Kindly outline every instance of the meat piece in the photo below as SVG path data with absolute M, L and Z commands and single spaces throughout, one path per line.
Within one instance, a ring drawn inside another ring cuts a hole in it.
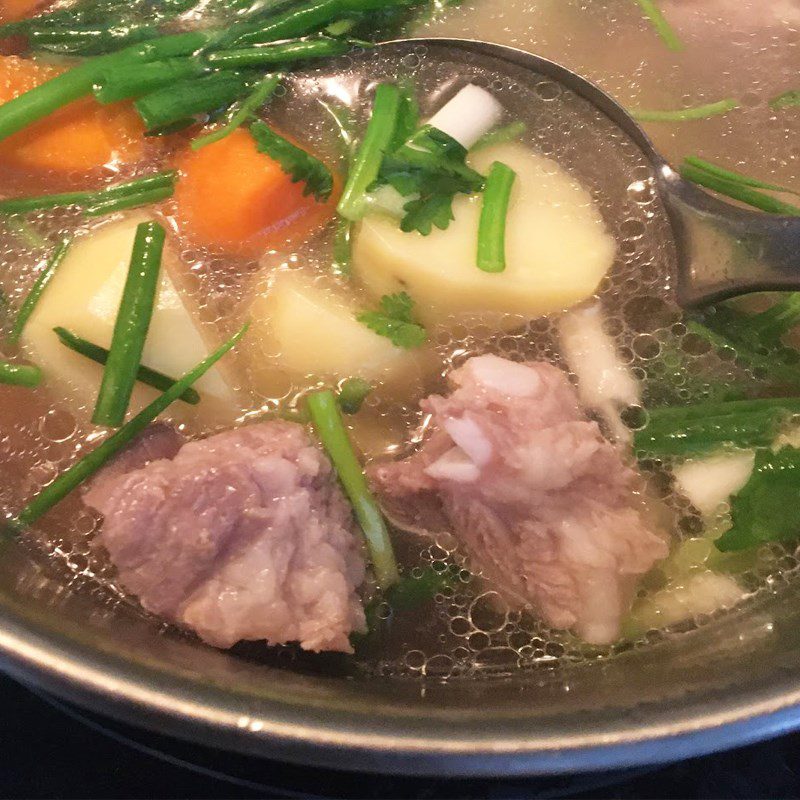
M 546 363 L 519 364 L 489 355 L 471 359 L 449 376 L 456 389 L 449 397 L 431 396 L 422 402 L 423 411 L 431 413 L 435 431 L 419 452 L 404 461 L 376 466 L 370 473 L 380 491 L 396 502 L 436 492 L 456 534 L 464 543 L 472 561 L 514 607 L 530 603 L 551 626 L 573 629 L 589 643 L 609 643 L 618 637 L 621 619 L 628 609 L 637 579 L 668 554 L 667 543 L 652 531 L 636 495 L 638 474 L 624 463 L 617 449 L 603 438 L 596 423 L 586 419 L 578 407 L 575 391 L 562 371 Z
M 351 511 L 341 492 L 326 456 L 313 444 L 302 426 L 278 420 L 240 428 L 183 445 L 176 454 L 120 474 L 112 463 L 84 499 L 106 517 L 98 540 L 109 552 L 124 587 L 137 596 L 146 609 L 196 631 L 207 643 L 226 648 L 241 640 L 266 640 L 273 644 L 298 641 L 303 649 L 350 651 L 349 633 L 364 628 L 365 618 L 357 590 L 364 577 L 365 568 L 360 540 L 354 529 Z

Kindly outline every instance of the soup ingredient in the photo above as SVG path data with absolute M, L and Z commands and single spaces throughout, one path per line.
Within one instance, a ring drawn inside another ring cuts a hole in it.
M 498 124 L 503 112 L 502 105 L 490 92 L 474 84 L 468 84 L 428 120 L 424 129 L 440 131 L 455 140 L 466 151 L 475 145 L 484 135 Z
M 793 107 L 800 106 L 800 91 L 796 90 L 792 90 L 783 93 L 771 99 L 769 105 L 776 110 L 780 110 Z
M 92 419 L 95 424 L 118 428 L 124 421 L 135 383 L 151 321 L 159 284 L 162 255 L 166 233 L 162 226 L 154 222 L 142 222 L 137 226 L 127 276 L 114 326 L 110 348 Z
M 250 256 L 258 256 L 269 247 L 300 241 L 329 218 L 333 211 L 334 197 L 324 203 L 304 194 L 305 186 L 300 183 L 293 183 L 278 161 L 259 151 L 256 142 L 247 130 L 239 128 L 221 140 L 196 151 L 187 151 L 180 160 L 180 178 L 175 191 L 176 215 L 180 232 L 197 244 L 220 248 Z
M 29 16 L 39 8 L 42 4 L 42 0 L 3 0 L 0 4 L 0 9 L 3 19 L 9 21 L 21 20 Z
M 711 117 L 725 114 L 739 107 L 739 101 L 730 98 L 715 102 L 687 108 L 674 110 L 658 110 L 630 109 L 629 113 L 639 122 L 680 122 L 704 119 Z
M 325 288 L 297 271 L 280 271 L 265 285 L 257 289 L 248 315 L 253 321 L 251 370 L 256 388 L 268 395 L 274 394 L 286 381 L 282 374 L 287 372 L 297 377 L 332 378 L 336 380 L 355 377 L 371 381 L 409 380 L 416 372 L 415 357 L 357 321 L 358 306 L 352 298 L 338 291 Z
M 373 388 L 370 383 L 360 378 L 348 378 L 342 382 L 337 395 L 337 401 L 343 413 L 351 415 L 358 413 L 367 396 L 372 392 Z
M 513 185 L 516 175 L 513 170 L 501 162 L 497 161 L 492 164 L 486 182 L 483 198 L 479 223 L 477 254 L 477 265 L 480 270 L 492 273 L 504 271 L 506 266 L 505 253 L 505 238 L 508 208 Z
M 256 142 L 257 149 L 277 162 L 294 183 L 303 183 L 303 196 L 312 194 L 317 201 L 324 202 L 329 198 L 333 189 L 333 178 L 331 173 L 323 163 L 298 146 L 276 133 L 263 122 L 259 120 L 252 123 L 250 131 Z
M 749 187 L 756 184 L 750 182 L 746 183 L 741 180 L 731 180 L 721 176 L 718 170 L 711 171 L 688 162 L 681 166 L 679 171 L 682 177 L 704 187 L 709 188 L 723 195 L 770 213 L 792 216 L 800 216 L 800 207 L 791 204 Z
M 0 159 L 5 166 L 38 171 L 52 170 L 63 175 L 74 172 L 85 172 L 104 165 L 137 160 L 142 154 L 142 126 L 133 110 L 127 106 L 103 108 L 92 99 L 76 100 L 88 91 L 73 92 L 53 107 L 45 105 L 44 113 L 35 118 L 46 117 L 40 123 L 27 127 L 27 122 L 18 126 L 0 124 Z M 67 82 L 71 72 L 64 72 L 63 68 L 13 56 L 0 56 L 0 113 L 0 119 L 8 119 L 12 98 L 30 97 L 29 91 L 54 79 Z M 23 135 L 10 135 L 23 127 L 27 128 Z
M 683 44 L 680 39 L 663 14 L 654 0 L 635 0 L 638 4 L 655 29 L 658 34 L 670 50 L 677 52 L 683 50 Z
M 67 206 L 77 206 L 88 216 L 97 216 L 142 205 L 147 205 L 164 199 L 173 195 L 175 180 L 175 173 L 170 171 L 157 173 L 128 182 L 105 187 L 95 191 L 78 191 L 44 195 L 33 197 L 22 197 L 0 200 L 0 213 L 16 214 Z
M 518 120 L 485 133 L 470 149 L 471 152 L 495 145 L 516 141 L 524 135 L 527 129 L 527 125 L 523 122 Z
M 32 524 L 81 484 L 91 477 L 118 452 L 126 446 L 201 377 L 218 361 L 239 342 L 247 329 L 246 324 L 237 333 L 205 359 L 183 375 L 173 386 L 158 397 L 96 448 L 85 455 L 40 491 L 38 495 L 25 506 L 16 517 L 7 522 L 12 529 L 19 530 Z
M 54 327 L 66 327 L 78 336 L 109 349 L 122 296 L 138 224 L 150 220 L 143 214 L 133 214 L 123 219 L 105 224 L 76 239 L 31 315 L 20 340 L 25 354 L 43 369 L 46 380 L 62 391 L 76 413 L 83 414 L 86 407 L 93 408 L 102 376 L 102 369 L 82 356 L 65 349 L 53 331 Z M 182 266 L 168 243 L 164 250 L 163 265 L 149 332 L 141 360 L 151 368 L 168 375 L 180 376 L 211 351 L 190 300 L 181 289 Z M 197 382 L 204 400 L 195 408 L 181 406 L 174 410 L 183 419 L 218 421 L 231 418 L 239 411 L 240 403 L 224 373 L 218 368 L 213 368 Z M 140 384 L 134 391 L 130 406 L 134 411 L 142 408 L 157 395 L 154 391 Z
M 71 243 L 71 238 L 65 238 L 57 246 L 47 261 L 43 270 L 37 278 L 17 314 L 8 336 L 9 343 L 15 344 L 18 342 L 27 323 L 42 295 L 64 257 Z
M 674 466 L 673 473 L 677 489 L 705 516 L 709 517 L 717 513 L 724 504 L 746 484 L 753 470 L 755 454 L 751 449 L 713 455 L 706 458 L 688 460 Z
M 197 150 L 202 147 L 220 140 L 255 116 L 257 111 L 269 101 L 275 92 L 282 78 L 280 74 L 268 75 L 257 84 L 249 96 L 229 109 L 228 121 L 220 127 L 204 135 L 194 138 L 191 143 L 192 150 Z
M 650 456 L 686 455 L 712 452 L 722 447 L 743 448 L 768 446 L 792 415 L 800 412 L 800 398 L 770 398 L 759 400 L 739 400 L 652 409 L 648 413 L 648 424 L 634 433 L 634 447 L 641 455 Z
M 767 449 L 761 449 L 756 452 L 754 466 L 750 478 L 741 490 L 732 498 L 731 507 L 732 527 L 715 541 L 717 548 L 724 552 L 748 549 L 764 542 L 794 540 L 800 535 L 800 450 L 790 447 L 783 447 L 777 452 Z
M 267 640 L 271 645 L 297 641 L 303 649 L 351 651 L 349 633 L 364 629 L 364 615 L 357 589 L 364 577 L 364 563 L 349 508 L 334 479 L 330 464 L 299 425 L 278 420 L 244 427 L 185 444 L 172 459 L 158 459 L 87 492 L 85 502 L 102 513 L 105 519 L 99 537 L 119 572 L 121 582 L 150 611 L 192 629 L 207 642 L 218 647 L 229 647 L 241 640 Z
M 516 173 L 514 202 L 510 205 L 506 225 L 506 270 L 495 275 L 475 269 L 475 253 L 480 207 L 479 198 L 459 195 L 452 204 L 454 219 L 446 230 L 434 230 L 427 236 L 402 232 L 391 219 L 368 214 L 354 232 L 352 272 L 375 298 L 405 290 L 416 302 L 419 317 L 425 324 L 445 323 L 458 314 L 497 312 L 510 315 L 497 323 L 506 328 L 519 326 L 526 319 L 564 309 L 591 295 L 614 261 L 615 245 L 589 192 L 555 162 L 516 142 L 483 149 L 469 156 L 470 166 L 482 173 L 495 161 L 501 161 Z
M 399 577 L 397 565 L 390 536 L 381 511 L 367 484 L 363 471 L 354 452 L 341 418 L 335 395 L 329 389 L 309 394 L 307 404 L 315 428 L 334 466 L 339 479 L 350 501 L 366 541 L 378 586 L 384 590 L 397 582 Z
M 578 396 L 583 407 L 599 412 L 615 439 L 629 443 L 632 433 L 620 418 L 620 412 L 628 407 L 640 405 L 641 397 L 641 388 L 631 371 L 621 360 L 614 339 L 605 331 L 602 308 L 598 302 L 588 307 L 572 310 L 559 321 L 559 335 L 562 353 L 570 369 L 577 378 Z
M 164 86 L 174 84 L 187 78 L 198 77 L 208 72 L 208 65 L 200 58 L 173 58 L 137 64 L 133 69 L 129 63 L 116 63 L 112 61 L 105 69 L 101 70 L 93 88 L 94 97 L 104 105 L 130 99 L 134 99 Z
M 411 349 L 422 346 L 427 339 L 427 334 L 424 328 L 413 320 L 413 312 L 414 302 L 406 292 L 401 292 L 393 295 L 384 295 L 380 301 L 380 311 L 363 312 L 357 315 L 357 320 L 378 334 L 387 338 L 397 347 Z
M 38 367 L 31 365 L 16 364 L 0 360 L 0 383 L 18 385 L 29 387 L 34 387 L 40 384 L 42 375 L 41 371 Z
M 78 353 L 102 365 L 106 365 L 109 355 L 109 350 L 79 337 L 62 327 L 53 328 L 61 343 Z M 175 379 L 140 364 L 136 374 L 136 380 L 163 391 L 167 390 L 175 383 Z M 195 405 L 200 402 L 200 397 L 196 390 L 189 388 L 178 398 L 190 404 Z
M 449 376 L 455 388 L 449 398 L 433 395 L 422 402 L 422 411 L 431 414 L 435 431 L 420 451 L 404 461 L 376 466 L 371 473 L 383 493 L 412 502 L 431 493 L 439 498 L 456 534 L 465 544 L 473 565 L 515 608 L 531 603 L 548 624 L 558 628 L 572 628 L 588 642 L 605 644 L 618 638 L 621 619 L 628 610 L 638 579 L 669 552 L 665 541 L 651 529 L 643 508 L 635 506 L 636 473 L 625 465 L 616 448 L 602 437 L 596 423 L 587 420 L 578 407 L 576 394 L 563 371 L 543 362 L 520 364 L 489 355 L 472 358 Z
M 351 50 L 356 41 L 321 35 L 277 42 L 209 53 L 208 62 L 214 66 L 230 68 L 259 67 L 270 67 L 298 61 L 339 56 Z M 357 42 L 363 46 L 369 43 Z
M 699 169 L 730 182 L 736 183 L 741 185 L 783 193 L 787 193 L 796 195 L 800 195 L 800 192 L 778 185 L 750 177 L 738 172 L 724 168 L 696 156 L 687 156 L 684 160 L 684 164 Z

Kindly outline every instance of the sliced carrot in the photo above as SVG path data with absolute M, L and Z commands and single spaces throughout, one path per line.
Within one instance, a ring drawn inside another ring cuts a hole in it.
M 5 22 L 16 21 L 27 18 L 32 16 L 40 10 L 47 4 L 47 0 L 0 0 L 0 21 Z
M 0 142 L 0 164 L 21 169 L 64 173 L 87 172 L 101 166 L 113 167 L 122 162 L 135 160 L 142 155 L 144 126 L 130 104 L 126 102 L 103 107 L 92 98 L 85 98 L 74 102 L 36 123 Z M 5 102 L 61 73 L 64 69 L 15 56 L 0 57 L 0 102 Z
M 338 181 L 330 198 L 323 203 L 302 194 L 305 186 L 302 182 L 293 183 L 275 160 L 259 152 L 248 130 L 237 129 L 222 139 L 195 151 L 188 150 L 179 162 L 180 175 L 175 194 L 177 222 L 181 235 L 195 243 L 245 255 L 257 255 L 270 247 L 301 240 L 332 215 L 337 199 Z

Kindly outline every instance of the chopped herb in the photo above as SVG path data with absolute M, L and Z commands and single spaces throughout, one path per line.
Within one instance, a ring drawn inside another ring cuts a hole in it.
M 257 149 L 279 163 L 283 171 L 291 177 L 292 182 L 305 182 L 304 195 L 312 194 L 320 202 L 327 200 L 333 188 L 333 179 L 330 171 L 322 162 L 276 133 L 263 122 L 259 120 L 250 125 L 250 130 L 256 142 Z
M 739 107 L 739 102 L 731 98 L 716 102 L 678 110 L 656 110 L 630 109 L 629 112 L 635 120 L 645 122 L 680 122 L 704 119 L 725 114 Z
M 236 49 L 213 52 L 208 55 L 208 62 L 216 67 L 229 68 L 258 67 L 269 67 L 302 60 L 340 56 L 351 50 L 353 46 L 352 41 L 322 36 L 263 44 Z
M 779 110 L 787 108 L 800 106 L 800 90 L 792 90 L 781 94 L 773 98 L 769 101 L 769 105 L 775 110 Z
M 414 303 L 411 297 L 405 292 L 382 296 L 380 303 L 380 311 L 363 312 L 357 315 L 357 320 L 378 334 L 389 338 L 395 346 L 407 349 L 419 347 L 427 340 L 427 334 L 424 328 L 413 321 L 412 312 Z
M 486 148 L 492 146 L 517 140 L 525 134 L 527 127 L 525 123 L 521 121 L 516 121 L 506 125 L 495 129 L 483 135 L 471 148 L 471 152 L 475 152 Z
M 790 447 L 784 447 L 776 453 L 769 449 L 759 450 L 756 454 L 753 472 L 747 483 L 731 500 L 732 527 L 715 541 L 716 547 L 723 552 L 747 549 L 769 541 L 783 541 L 797 539 L 800 534 L 800 450 Z
M 230 339 L 205 359 L 185 374 L 169 389 L 157 398 L 95 449 L 76 462 L 41 491 L 8 525 L 13 529 L 19 530 L 31 524 L 95 473 L 120 450 L 131 441 L 223 357 L 227 352 L 233 348 L 246 332 L 247 323 Z
M 344 276 L 349 276 L 351 271 L 352 251 L 352 224 L 346 219 L 341 217 L 337 219 L 336 231 L 334 235 L 332 268 L 335 273 Z
M 311 393 L 307 399 L 307 405 L 317 432 L 335 468 L 341 483 L 353 506 L 354 512 L 364 534 L 379 587 L 385 590 L 398 581 L 398 570 L 388 529 L 379 506 L 369 489 L 366 479 L 347 435 L 334 394 L 328 390 Z
M 514 171 L 503 163 L 496 161 L 492 164 L 486 181 L 479 223 L 477 254 L 477 265 L 482 271 L 496 273 L 504 271 L 506 266 L 505 255 L 505 237 L 507 216 L 511 192 L 516 175 Z
M 195 78 L 209 71 L 208 65 L 199 58 L 174 58 L 133 65 L 125 63 L 109 65 L 100 75 L 93 89 L 95 98 L 102 104 L 109 104 L 132 98 L 136 98 L 188 78 Z
M 31 365 L 14 364 L 6 361 L 0 361 L 0 383 L 24 386 L 31 388 L 39 385 L 42 375 L 41 371 L 38 367 Z
M 65 238 L 57 247 L 46 263 L 45 268 L 37 278 L 22 305 L 15 319 L 8 337 L 9 341 L 14 345 L 18 342 L 24 329 L 43 293 L 62 261 L 71 243 L 71 238 Z
M 373 388 L 371 384 L 363 379 L 356 377 L 346 379 L 340 386 L 337 396 L 337 401 L 343 413 L 350 415 L 356 414 L 360 409 L 367 396 L 371 393 Z
M 726 181 L 739 184 L 745 186 L 789 194 L 800 195 L 800 192 L 789 188 L 759 180 L 719 166 L 695 156 L 689 156 L 684 159 L 684 164 L 700 169 Z
M 653 0 L 636 0 L 639 6 L 652 25 L 655 30 L 670 50 L 677 52 L 683 50 L 683 44 L 677 34 L 668 22 L 661 11 Z

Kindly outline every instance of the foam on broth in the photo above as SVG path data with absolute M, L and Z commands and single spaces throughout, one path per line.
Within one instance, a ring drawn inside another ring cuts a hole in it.
M 670 289 L 675 259 L 664 211 L 652 189 L 650 168 L 633 144 L 593 108 L 543 76 L 504 76 L 478 63 L 456 63 L 420 47 L 401 59 L 358 55 L 291 77 L 286 94 L 273 104 L 269 119 L 331 159 L 340 155 L 332 120 L 321 101 L 347 104 L 363 119 L 368 92 L 375 81 L 405 73 L 414 79 L 424 114 L 437 106 L 437 98 L 469 80 L 491 88 L 508 110 L 508 118 L 527 121 L 526 143 L 556 160 L 588 187 L 618 245 L 617 261 L 597 292 L 620 351 L 645 384 L 645 401 L 702 400 L 711 388 L 696 376 L 705 370 L 719 379 L 759 381 L 730 358 L 720 358 L 688 337 Z M 667 52 L 627 0 L 585 2 L 554 0 L 464 3 L 419 28 L 418 34 L 474 36 L 519 46 L 563 62 L 602 84 L 624 102 L 667 108 L 734 95 L 745 100 L 745 109 L 722 119 L 651 128 L 658 147 L 671 158 L 694 152 L 791 185 L 798 180 L 800 150 L 788 140 L 800 127 L 800 114 L 777 116 L 766 107 L 766 98 L 789 86 L 796 75 L 798 28 L 783 24 L 747 32 L 725 19 L 721 36 L 712 16 L 697 11 L 682 55 Z M 671 632 L 661 631 L 607 648 L 589 648 L 566 634 L 549 630 L 530 615 L 498 608 L 498 598 L 465 570 L 454 587 L 437 596 L 430 606 L 398 618 L 382 641 L 369 643 L 349 666 L 378 674 L 495 676 L 517 669 L 584 662 L 650 643 Z M 43 386 L 26 394 L 21 408 L 19 389 L 0 386 L 0 505 L 16 510 L 82 452 L 91 437 L 85 411 L 77 413 Z M 252 276 L 261 268 L 302 269 L 326 286 L 338 280 L 330 274 L 330 230 L 296 251 L 267 253 L 260 264 L 230 260 L 206 251 L 184 247 L 185 287 L 199 304 L 204 321 L 229 332 L 243 313 Z M 521 321 L 515 333 L 496 333 L 489 318 L 464 319 L 430 331 L 441 366 L 423 391 L 443 390 L 445 373 L 469 356 L 490 351 L 516 360 L 545 359 L 561 365 L 554 317 Z M 109 602 L 127 601 L 103 555 L 90 546 L 99 521 L 73 496 L 28 536 L 31 546 L 42 548 L 64 566 L 66 580 L 102 587 Z M 378 388 L 352 425 L 355 438 L 370 457 L 406 451 L 419 427 L 418 398 Z M 44 254 L 8 228 L 0 246 L 0 284 L 17 302 L 27 291 Z M 429 538 L 397 531 L 394 542 L 405 569 L 465 562 L 455 538 L 447 532 Z M 772 590 L 796 567 L 792 548 L 769 544 L 739 571 L 739 581 L 751 592 Z M 677 538 L 699 538 L 705 525 L 684 499 L 674 493 L 665 472 L 656 464 L 643 466 L 651 487 L 675 513 Z M 312 658 L 293 649 L 240 645 L 241 655 L 300 668 L 314 663 L 329 668 L 334 658 Z M 258 418 L 309 387 L 301 381 L 288 382 L 279 396 L 253 396 L 248 420 Z M 35 222 L 53 235 L 77 229 L 81 219 L 68 212 L 51 212 Z M 712 60 L 703 42 L 710 33 L 716 38 Z M 679 366 L 663 355 L 681 353 Z

